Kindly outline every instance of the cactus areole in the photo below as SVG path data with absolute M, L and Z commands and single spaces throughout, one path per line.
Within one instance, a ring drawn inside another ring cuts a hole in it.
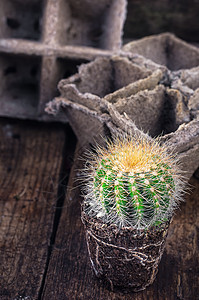
M 131 227 L 139 229 L 146 229 L 151 226 L 158 225 L 169 220 L 181 197 L 182 186 L 182 182 L 175 158 L 166 152 L 166 147 L 162 147 L 157 140 L 149 140 L 139 137 L 127 137 L 120 139 L 116 139 L 112 142 L 107 143 L 107 149 L 97 148 L 97 154 L 93 156 L 93 160 L 87 164 L 88 182 L 86 186 L 85 200 L 86 208 L 88 215 L 100 219 L 105 223 L 117 225 L 119 228 L 124 227 Z

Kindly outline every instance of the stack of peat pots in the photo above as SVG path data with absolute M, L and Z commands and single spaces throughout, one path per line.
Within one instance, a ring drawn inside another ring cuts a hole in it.
M 141 131 L 152 137 L 161 135 L 161 143 L 167 143 L 168 148 L 177 152 L 182 165 L 182 170 L 186 172 L 185 176 L 189 179 L 199 166 L 199 122 L 198 118 L 199 110 L 198 92 L 199 84 L 198 78 L 199 70 L 199 49 L 190 45 L 170 34 L 160 34 L 162 35 L 148 37 L 125 45 L 120 53 L 107 57 L 100 57 L 89 63 L 81 65 L 77 74 L 60 81 L 58 87 L 61 95 L 48 104 L 47 111 L 55 115 L 62 106 L 74 130 L 82 147 L 94 142 L 103 142 L 100 136 Z M 158 53 L 154 56 L 154 48 Z M 146 58 L 139 53 L 145 54 Z

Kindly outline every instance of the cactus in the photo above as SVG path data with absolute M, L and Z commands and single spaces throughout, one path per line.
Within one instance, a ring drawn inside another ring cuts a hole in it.
M 147 228 L 152 225 L 158 225 L 169 220 L 182 195 L 183 183 L 175 158 L 171 155 L 167 153 L 166 148 L 161 146 L 157 139 L 149 140 L 136 136 L 138 137 L 125 137 L 121 139 L 116 139 L 112 142 L 107 143 L 107 149 L 98 148 L 93 160 L 87 168 L 88 180 L 87 188 L 85 196 L 85 201 L 88 212 L 88 214 L 94 217 L 101 218 L 105 223 L 115 224 L 119 227 L 129 226 L 142 229 Z

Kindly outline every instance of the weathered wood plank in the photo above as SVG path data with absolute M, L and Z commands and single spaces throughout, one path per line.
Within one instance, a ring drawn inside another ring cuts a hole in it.
M 187 198 L 185 203 L 181 203 L 181 208 L 176 215 L 171 225 L 170 232 L 167 242 L 166 249 L 159 267 L 159 271 L 154 284 L 144 291 L 136 294 L 131 293 L 125 294 L 121 291 L 113 292 L 104 287 L 102 283 L 97 280 L 92 272 L 88 256 L 83 229 L 80 218 L 80 205 L 81 199 L 78 188 L 68 190 L 64 208 L 60 222 L 57 235 L 48 270 L 43 292 L 43 299 L 47 300 L 62 299 L 98 299 L 102 300 L 111 299 L 124 299 L 128 300 L 132 299 L 139 300 L 160 299 L 164 300 L 181 299 L 185 300 L 198 299 L 199 291 L 199 278 L 198 267 L 199 263 L 198 242 L 199 210 L 199 180 L 192 178 L 191 183 L 193 187 L 192 192 Z M 71 176 L 70 185 L 72 184 L 72 178 L 77 175 L 75 170 L 79 162 L 76 160 Z
M 49 125 L 37 123 L 13 121 L 4 119 L 0 121 L 0 300 L 17 299 L 22 299 L 18 296 L 24 297 L 24 299 L 38 299 L 43 277 L 48 259 L 50 242 L 52 236 L 54 219 L 56 211 L 57 198 L 57 188 L 59 180 L 62 161 L 62 153 L 65 141 L 65 127 L 62 125 Z

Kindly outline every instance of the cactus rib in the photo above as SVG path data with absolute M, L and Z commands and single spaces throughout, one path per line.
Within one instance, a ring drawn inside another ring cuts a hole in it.
M 175 159 L 167 153 L 166 149 L 160 146 L 158 140 L 148 141 L 138 137 L 128 138 L 126 137 L 122 139 L 117 139 L 113 142 L 108 144 L 107 150 L 101 149 L 96 157 L 94 162 L 91 166 L 87 194 L 85 199 L 89 205 L 89 213 L 100 218 L 109 223 L 114 223 L 120 226 L 131 226 L 139 228 L 145 228 L 151 225 L 157 225 L 169 219 L 177 203 L 181 197 L 183 184 L 181 178 Z

